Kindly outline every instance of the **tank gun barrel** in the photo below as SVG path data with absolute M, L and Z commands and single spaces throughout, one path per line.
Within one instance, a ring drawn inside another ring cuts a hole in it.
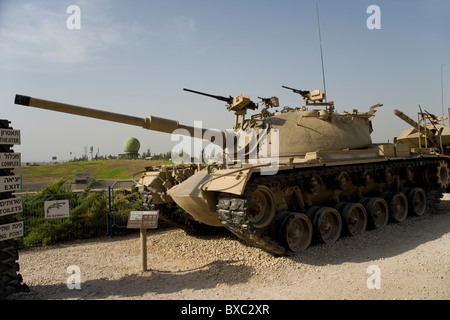
M 168 133 L 172 133 L 177 129 L 186 129 L 191 137 L 194 137 L 197 129 L 193 127 L 180 124 L 178 121 L 154 116 L 143 117 L 137 117 L 106 111 L 57 102 L 35 98 L 17 94 L 15 97 L 15 104 L 66 113 L 93 118 L 141 127 L 150 130 Z M 202 137 L 207 129 L 202 128 Z

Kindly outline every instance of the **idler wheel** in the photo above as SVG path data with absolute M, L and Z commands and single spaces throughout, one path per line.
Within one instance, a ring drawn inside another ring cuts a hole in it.
M 263 228 L 268 226 L 271 222 L 275 216 L 276 208 L 274 197 L 272 191 L 267 187 L 263 185 L 258 185 L 257 189 L 250 194 L 247 206 L 247 215 L 248 219 L 252 224 L 256 228 Z
M 367 214 L 365 209 L 363 205 L 359 203 L 346 203 L 342 210 L 342 217 L 343 227 L 345 234 L 353 236 L 354 235 L 363 233 L 365 231 L 367 224 Z
M 281 227 L 281 242 L 283 243 L 284 247 L 293 252 L 297 253 L 302 251 L 309 247 L 312 241 L 313 227 L 309 219 L 305 214 L 301 213 L 289 213 L 283 221 Z
M 408 193 L 408 197 L 409 203 L 408 201 L 410 215 L 411 214 L 417 216 L 421 216 L 425 213 L 426 209 L 426 195 L 425 191 L 421 188 L 412 188 Z
M 389 210 L 387 202 L 382 198 L 364 198 L 361 203 L 365 206 L 367 214 L 367 228 L 372 229 L 379 228 L 387 225 L 389 218 Z
M 388 204 L 389 207 L 390 217 L 394 222 L 401 222 L 405 220 L 408 214 L 408 200 L 404 193 L 400 192 L 396 192 L 398 193 L 390 193 L 386 194 L 385 199 Z
M 341 234 L 342 228 L 342 220 L 340 215 L 338 211 L 332 208 L 328 207 L 321 207 L 315 212 L 313 225 L 317 236 L 319 241 L 323 243 L 330 243 L 334 242 L 338 240 Z

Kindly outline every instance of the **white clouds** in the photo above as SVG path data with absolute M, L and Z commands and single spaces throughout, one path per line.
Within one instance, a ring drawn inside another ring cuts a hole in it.
M 45 63 L 70 65 L 77 65 L 88 62 L 93 62 L 100 58 L 109 49 L 125 41 L 124 26 L 113 21 L 106 12 L 94 7 L 87 2 L 80 5 L 81 13 L 81 29 L 68 30 L 66 22 L 72 14 L 66 13 L 66 7 L 54 4 L 50 9 L 42 3 L 15 5 L 10 4 L 8 8 L 3 8 L 2 21 L 0 27 L 0 34 L 1 66 L 9 68 L 22 67 L 24 63 L 37 64 Z
M 67 13 L 69 2 L 38 0 L 31 3 L 16 1 L 2 4 L 0 15 L 0 68 L 12 70 L 22 69 L 47 70 L 60 67 L 73 68 L 87 64 L 93 65 L 111 58 L 110 53 L 125 50 L 131 54 L 137 50 L 136 46 L 148 47 L 158 45 L 185 45 L 194 42 L 197 32 L 197 22 L 193 18 L 180 14 L 168 15 L 165 20 L 159 19 L 159 24 L 153 24 L 149 25 L 147 21 L 136 19 L 131 15 L 136 9 L 127 11 L 128 15 L 122 15 L 117 6 L 107 0 L 91 1 L 77 0 L 76 4 L 80 9 L 80 29 L 69 29 L 66 22 L 72 19 L 73 12 Z

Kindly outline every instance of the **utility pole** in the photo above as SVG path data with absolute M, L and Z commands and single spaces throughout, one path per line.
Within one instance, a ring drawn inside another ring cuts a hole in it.
M 447 64 L 441 64 L 441 96 L 442 112 L 442 116 L 444 116 L 444 100 L 443 96 L 444 98 L 443 91 L 443 67 L 447 66 L 445 65 Z

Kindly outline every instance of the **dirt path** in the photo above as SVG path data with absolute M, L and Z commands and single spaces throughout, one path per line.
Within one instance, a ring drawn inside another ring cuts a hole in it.
M 11 299 L 232 299 L 450 299 L 450 194 L 446 194 L 437 211 L 419 218 L 409 218 L 401 224 L 390 224 L 383 229 L 368 231 L 359 236 L 343 238 L 333 245 L 314 245 L 299 256 L 276 258 L 258 249 L 245 246 L 231 235 L 211 236 L 199 238 L 191 237 L 176 229 L 148 231 L 148 264 L 150 271 L 140 272 L 140 246 L 138 233 L 129 236 L 73 242 L 49 247 L 21 250 L 19 254 L 20 272 L 30 289 L 29 293 L 12 294 Z M 79 267 L 81 289 L 68 289 L 67 280 L 71 275 L 67 272 L 67 268 L 74 265 Z

